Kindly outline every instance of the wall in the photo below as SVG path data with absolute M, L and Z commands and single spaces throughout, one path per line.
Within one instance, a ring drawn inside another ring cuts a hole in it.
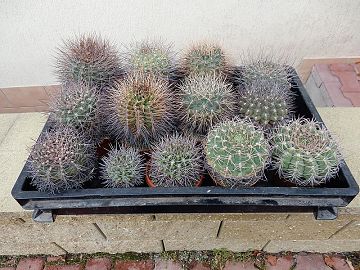
M 51 0 L 0 0 L 0 35 L 1 39 L 0 54 L 0 88 L 21 86 L 48 85 L 57 84 L 52 69 L 55 47 L 64 39 L 83 32 L 98 32 L 110 38 L 119 45 L 148 37 L 161 37 L 175 44 L 177 49 L 184 49 L 191 41 L 212 40 L 222 43 L 236 63 L 240 62 L 240 53 L 247 49 L 253 51 L 261 47 L 272 48 L 274 52 L 285 51 L 296 64 L 304 57 L 337 57 L 349 55 L 359 55 L 360 47 L 360 1 L 356 0 L 300 0 L 273 0 L 269 1 L 259 0 L 138 0 L 128 1 L 65 0 L 61 1 Z

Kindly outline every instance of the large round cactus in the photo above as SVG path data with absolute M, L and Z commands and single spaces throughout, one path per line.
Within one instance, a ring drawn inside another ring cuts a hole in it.
M 104 183 L 106 187 L 117 188 L 125 188 L 132 187 L 140 185 L 144 182 L 144 174 L 145 170 L 144 161 L 137 149 L 130 147 L 120 146 L 118 147 L 112 147 L 108 153 L 108 155 L 102 159 L 101 170 L 102 178 L 104 179 Z
M 76 131 L 66 126 L 62 126 L 57 129 L 46 132 L 42 135 L 32 148 L 29 158 L 29 171 L 33 178 L 31 183 L 40 191 L 44 191 L 52 193 L 68 189 L 80 188 L 84 182 L 91 179 L 94 168 L 95 152 L 94 146 L 83 136 Z
M 117 52 L 114 46 L 110 44 L 110 42 L 96 35 L 82 35 L 73 39 L 65 41 L 63 47 L 59 48 L 57 57 L 56 68 L 56 73 L 61 82 L 64 83 L 71 81 L 81 82 L 100 89 L 106 88 L 112 85 L 115 79 L 117 79 L 121 74 L 120 60 Z
M 182 69 L 187 75 L 192 74 L 206 74 L 213 73 L 223 75 L 227 74 L 229 68 L 226 57 L 224 52 L 220 46 L 213 44 L 205 43 L 201 43 L 194 46 L 187 51 L 183 59 L 182 64 Z
M 176 134 L 164 138 L 157 144 L 153 147 L 152 151 L 150 169 L 149 175 L 154 184 L 159 187 L 188 186 L 195 186 L 202 177 L 203 168 L 203 164 L 200 147 L 196 143 L 196 141 L 186 136 Z
M 180 106 L 182 114 L 182 121 L 186 128 L 196 134 L 205 135 L 209 128 L 219 122 L 232 118 L 235 114 L 236 98 L 231 86 L 224 79 L 213 74 L 208 74 L 206 75 L 192 75 L 185 79 L 184 83 L 180 86 Z
M 248 186 L 254 185 L 257 181 L 263 177 L 264 170 L 268 163 L 270 152 L 269 142 L 264 137 L 262 130 L 254 126 L 252 122 L 248 119 L 236 119 L 223 122 L 219 124 L 209 131 L 205 147 L 205 154 L 208 170 L 213 179 L 218 185 L 231 188 L 235 187 Z
M 80 83 L 69 83 L 64 85 L 59 95 L 53 98 L 50 104 L 51 120 L 57 124 L 61 124 L 80 129 L 83 131 L 89 131 L 95 128 L 98 115 L 98 94 L 96 89 Z
M 158 75 L 162 76 L 166 78 L 170 77 L 175 68 L 174 63 L 174 58 L 172 50 L 170 45 L 167 45 L 161 42 L 156 42 L 144 41 L 133 44 L 129 50 L 126 54 L 125 61 L 127 65 L 127 69 L 132 72 L 139 72 L 150 73 L 154 75 Z
M 342 159 L 338 150 L 337 144 L 331 136 L 328 130 L 322 125 L 314 120 L 300 118 L 280 126 L 274 132 L 271 140 L 274 148 L 273 153 L 273 165 L 278 171 L 280 176 L 284 177 L 288 181 L 300 186 L 315 186 L 323 183 L 329 180 L 337 174 Z
M 255 82 L 239 92 L 239 108 L 241 116 L 249 117 L 254 121 L 265 127 L 277 124 L 287 118 L 291 113 L 293 105 L 293 98 L 290 91 L 280 88 L 277 84 L 272 85 L 264 82 Z
M 278 85 L 282 89 L 290 89 L 291 85 L 291 79 L 293 75 L 289 71 L 289 67 L 285 64 L 280 62 L 272 57 L 261 54 L 262 55 L 253 56 L 248 58 L 244 60 L 245 64 L 242 67 L 240 80 L 242 84 L 246 86 L 250 86 L 254 83 L 259 82 L 266 84 Z
M 122 81 L 116 84 L 109 94 L 104 100 L 103 106 L 105 111 L 104 118 L 105 124 L 108 130 L 116 139 L 125 140 L 140 147 L 148 147 L 152 140 L 157 139 L 169 131 L 174 127 L 174 122 L 176 102 L 172 95 L 167 82 L 161 78 L 141 73 L 131 74 Z

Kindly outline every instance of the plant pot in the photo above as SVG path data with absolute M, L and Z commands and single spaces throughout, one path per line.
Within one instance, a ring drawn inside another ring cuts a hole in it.
M 148 174 L 146 174 L 145 178 L 146 182 L 149 187 L 153 188 L 157 187 L 153 182 Z M 195 187 L 200 187 L 202 184 L 204 180 L 205 179 L 203 175 L 201 175 L 199 180 L 196 182 Z

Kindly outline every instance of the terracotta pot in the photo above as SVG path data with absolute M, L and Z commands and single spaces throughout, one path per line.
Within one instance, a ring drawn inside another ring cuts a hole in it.
M 156 186 L 153 182 L 148 174 L 147 173 L 145 177 L 147 185 L 152 188 L 155 188 Z M 199 181 L 196 182 L 195 187 L 200 187 L 202 184 L 204 180 L 205 179 L 203 175 L 201 175 Z

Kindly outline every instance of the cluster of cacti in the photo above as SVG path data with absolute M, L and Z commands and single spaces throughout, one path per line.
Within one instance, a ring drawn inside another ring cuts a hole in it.
M 102 177 L 104 180 L 104 184 L 106 187 L 117 188 L 125 188 L 132 187 L 140 185 L 144 182 L 144 175 L 145 171 L 144 160 L 138 150 L 132 147 L 120 146 L 115 146 L 110 149 L 106 157 L 102 158 L 101 171 Z
M 91 179 L 95 165 L 94 160 L 95 150 L 93 144 L 75 130 L 65 126 L 62 126 L 57 129 L 43 133 L 31 150 L 29 158 L 29 171 L 33 178 L 32 183 L 38 190 L 52 193 L 67 189 L 78 188 L 86 181 Z
M 70 126 L 86 132 L 95 128 L 98 115 L 98 94 L 96 89 L 84 84 L 78 83 L 66 83 L 63 87 L 59 95 L 53 98 L 50 104 L 51 119 L 57 124 L 57 123 Z
M 273 165 L 278 171 L 280 175 L 288 181 L 301 186 L 315 186 L 324 183 L 336 175 L 342 160 L 336 143 L 326 128 L 316 121 L 300 118 L 278 127 L 273 136 L 271 141 L 273 146 Z
M 277 85 L 281 89 L 285 89 L 289 90 L 291 86 L 291 82 L 292 76 L 288 66 L 282 63 L 278 60 L 274 59 L 270 56 L 264 55 L 263 54 L 255 57 L 251 55 L 246 61 L 245 59 L 246 64 L 241 67 L 241 75 L 240 82 L 246 86 L 250 86 L 254 83 L 262 83 L 268 85 Z
M 174 135 L 165 137 L 157 144 L 153 146 L 149 171 L 149 175 L 153 183 L 158 187 L 191 186 L 195 186 L 201 179 L 203 171 L 203 163 L 200 149 L 195 140 L 183 135 L 174 134 Z
M 117 50 L 115 48 L 110 42 L 97 35 L 82 35 L 74 39 L 65 41 L 63 47 L 59 48 L 56 65 L 56 74 L 62 83 L 73 82 L 73 81 L 83 83 L 101 90 L 113 85 L 114 80 L 119 78 L 122 72 L 120 61 Z
M 182 62 L 182 69 L 185 74 L 206 74 L 213 73 L 217 74 L 224 75 L 228 72 L 229 68 L 226 56 L 224 52 L 220 46 L 214 44 L 204 43 L 200 43 L 195 45 L 188 50 L 185 55 Z
M 293 106 L 293 99 L 291 93 L 281 88 L 277 84 L 272 85 L 264 82 L 254 82 L 254 83 L 241 90 L 239 96 L 239 109 L 242 116 L 251 118 L 254 121 L 264 126 L 277 124 L 278 123 L 289 117 Z
M 209 131 L 205 147 L 205 155 L 208 171 L 218 185 L 226 187 L 232 187 L 249 186 L 255 184 L 263 175 L 265 169 L 269 162 L 270 150 L 270 146 L 261 129 L 257 128 L 249 119 L 236 119 L 223 122 L 219 124 Z
M 160 42 L 154 42 L 144 41 L 132 45 L 128 52 L 126 54 L 126 58 L 127 69 L 131 72 L 140 72 L 149 73 L 154 75 L 158 75 L 166 77 L 170 77 L 175 68 L 174 65 L 173 54 L 171 50 L 171 46 Z
M 214 74 L 207 74 L 205 75 L 192 75 L 186 78 L 183 84 L 179 87 L 180 105 L 180 110 L 182 113 L 182 121 L 184 125 L 188 129 L 196 134 L 205 135 L 210 127 L 220 122 L 231 118 L 235 115 L 236 97 L 232 89 L 231 85 L 226 82 L 225 79 Z
M 139 147 L 148 147 L 150 143 L 173 129 L 175 113 L 174 115 L 175 100 L 172 95 L 167 81 L 151 75 L 142 73 L 134 73 L 129 75 L 120 82 L 116 84 L 109 94 L 104 100 L 105 116 L 105 124 L 109 132 L 117 139 L 126 141 Z

